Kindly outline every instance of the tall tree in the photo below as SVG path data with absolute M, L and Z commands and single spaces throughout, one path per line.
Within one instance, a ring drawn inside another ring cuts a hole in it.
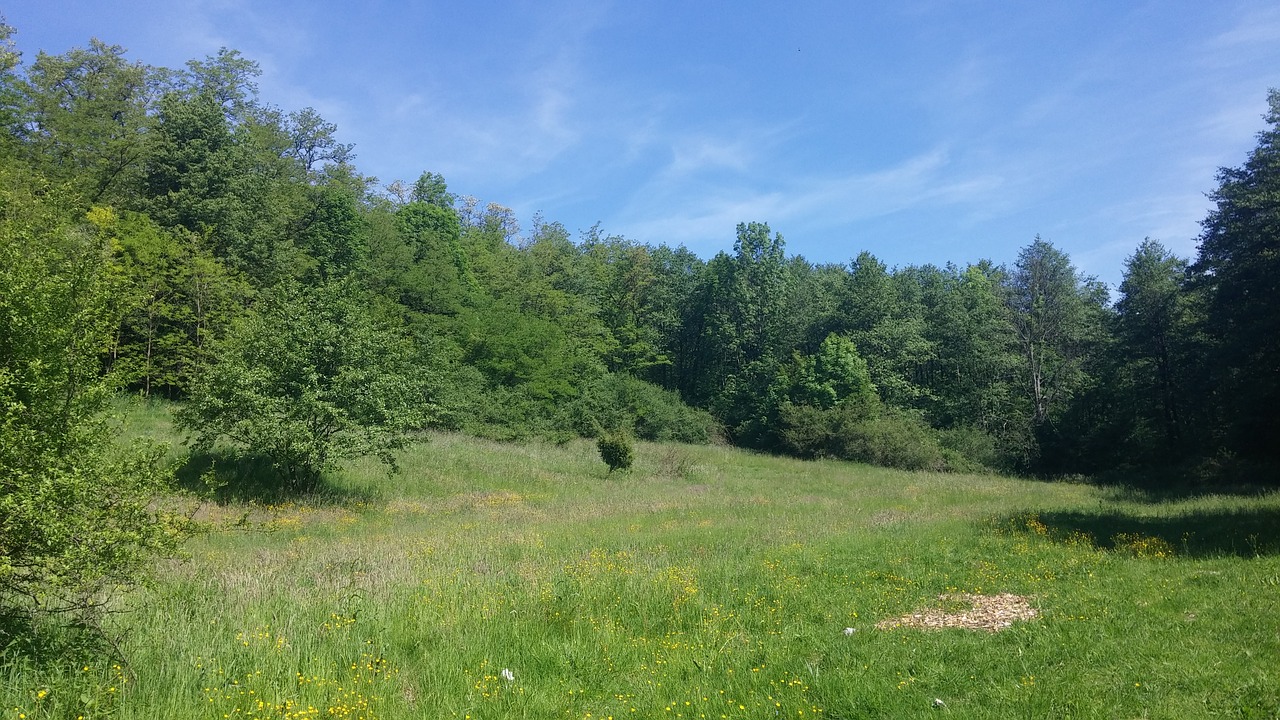
M 1216 341 L 1215 363 L 1219 392 L 1219 418 L 1229 431 L 1228 441 L 1234 451 L 1280 458 L 1280 301 L 1280 180 L 1280 90 L 1272 89 L 1268 96 L 1269 110 L 1265 117 L 1269 127 L 1258 135 L 1257 145 L 1241 167 L 1220 169 L 1217 188 L 1210 196 L 1215 206 L 1203 222 L 1198 258 L 1194 266 L 1196 283 L 1207 299 L 1206 334 Z
M 867 360 L 873 379 L 884 402 L 897 407 L 920 407 L 928 391 L 915 382 L 918 370 L 928 363 L 935 352 L 925 335 L 923 308 L 919 300 L 920 286 L 910 273 L 889 273 L 884 264 L 865 250 L 851 263 L 843 302 L 844 326 L 840 331 L 849 335 Z
M 1022 350 L 1026 387 L 1032 402 L 1032 424 L 1038 427 L 1049 421 L 1088 380 L 1083 371 L 1085 357 L 1098 337 L 1107 300 L 1105 287 L 1093 280 L 1081 277 L 1067 255 L 1037 235 L 1033 242 L 1022 250 L 1009 281 L 1008 299 L 1013 321 Z
M 1167 458 L 1185 452 L 1184 435 L 1187 418 L 1187 395 L 1184 366 L 1187 337 L 1192 330 L 1188 325 L 1187 297 L 1183 287 L 1187 271 L 1187 262 L 1175 256 L 1158 241 L 1146 239 L 1126 261 L 1124 277 L 1120 287 L 1121 297 L 1117 303 L 1116 325 L 1125 383 L 1131 391 L 1129 410 L 1133 442 L 1151 456 Z
M 26 118 L 18 130 L 33 162 L 49 177 L 73 184 L 90 203 L 120 202 L 136 193 L 138 178 L 145 156 L 154 106 L 167 78 L 166 72 L 126 60 L 123 47 L 92 40 L 87 48 L 76 48 L 57 56 L 40 53 L 26 74 L 25 95 Z

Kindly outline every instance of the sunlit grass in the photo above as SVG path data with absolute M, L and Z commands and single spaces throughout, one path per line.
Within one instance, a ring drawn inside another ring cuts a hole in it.
M 0 717 L 241 718 L 431 718 L 1094 717 L 1273 717 L 1280 713 L 1280 496 L 1199 498 L 1155 503 L 1081 484 L 1053 484 L 995 477 L 901 473 L 835 462 L 806 463 L 713 447 L 638 445 L 634 470 L 609 474 L 592 443 L 510 445 L 440 434 L 403 455 L 401 474 L 388 477 L 378 463 L 353 463 L 316 496 L 233 502 L 200 510 L 216 529 L 190 542 L 190 560 L 166 565 L 156 587 L 136 594 L 111 626 L 126 661 L 119 669 L 110 651 L 65 644 L 54 662 L 11 648 L 0 673 Z M 953 593 L 1027 595 L 1040 616 L 999 631 L 876 629 L 876 622 L 946 605 Z M 165 433 L 163 410 L 151 410 L 144 423 Z

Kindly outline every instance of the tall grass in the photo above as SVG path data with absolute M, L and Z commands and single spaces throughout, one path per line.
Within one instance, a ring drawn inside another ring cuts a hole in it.
M 165 566 L 158 585 L 133 595 L 110 626 L 120 653 L 58 630 L 9 628 L 7 637 L 39 637 L 42 644 L 10 643 L 0 666 L 0 718 L 526 718 L 1277 717 L 1280 705 L 1280 495 L 1151 501 L 1093 487 L 994 477 L 896 472 L 837 462 L 799 462 L 721 448 L 637 443 L 634 469 L 610 474 L 591 443 L 505 445 L 456 435 L 437 435 L 403 455 L 401 474 L 388 477 L 377 463 L 351 463 L 316 497 L 230 495 L 199 510 L 214 529 L 190 542 L 190 559 Z M 947 604 L 938 595 L 956 592 L 1029 595 L 1040 616 L 1001 631 L 877 629 L 876 622 Z M 163 408 L 134 412 L 125 432 L 168 433 Z

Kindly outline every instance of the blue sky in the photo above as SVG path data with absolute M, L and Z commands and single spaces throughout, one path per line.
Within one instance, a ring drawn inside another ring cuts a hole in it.
M 903 0 L 893 3 L 804 1 L 786 2 L 591 1 L 459 2 L 176 0 L 151 1 L 17 0 L 2 7 L 26 59 L 84 45 L 91 36 L 126 47 L 132 59 L 173 68 L 230 46 L 262 65 L 261 100 L 289 111 L 312 105 L 356 146 L 356 166 L 384 182 L 415 179 L 424 169 L 443 173 L 453 191 L 512 207 L 526 229 L 535 211 L 575 232 L 600 222 L 603 231 L 650 243 L 683 244 L 706 258 L 732 245 L 737 222 L 766 221 L 785 237 L 788 252 L 819 262 L 845 262 L 867 249 L 891 266 L 989 259 L 1008 264 L 1037 233 L 1069 253 L 1080 270 L 1117 285 L 1125 258 L 1148 235 L 1191 257 L 1218 166 L 1241 164 L 1263 128 L 1267 88 L 1280 86 L 1280 5 L 1271 0 L 1034 3 Z

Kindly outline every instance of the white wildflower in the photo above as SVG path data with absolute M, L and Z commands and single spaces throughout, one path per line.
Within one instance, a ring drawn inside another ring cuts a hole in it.
M 514 675 L 512 671 L 507 668 L 503 668 L 500 674 L 503 680 L 510 682 L 514 682 Z
M 843 632 L 847 636 L 851 636 L 857 632 L 856 628 L 850 627 L 846 627 Z

